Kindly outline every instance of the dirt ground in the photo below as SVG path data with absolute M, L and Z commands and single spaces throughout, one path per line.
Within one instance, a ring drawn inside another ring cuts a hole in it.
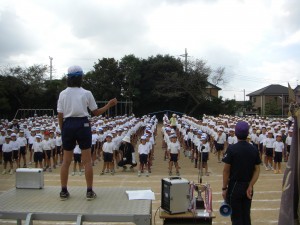
M 114 176 L 110 175 L 99 176 L 103 161 L 98 162 L 94 167 L 94 186 L 99 187 L 119 187 L 123 186 L 132 187 L 150 187 L 155 193 L 156 200 L 152 201 L 152 214 L 153 218 L 152 223 L 158 225 L 163 223 L 156 211 L 160 207 L 161 189 L 161 179 L 168 177 L 167 161 L 163 161 L 163 152 L 161 147 L 162 137 L 160 131 L 161 125 L 158 126 L 158 135 L 156 139 L 155 154 L 155 159 L 153 162 L 152 172 L 149 177 L 142 176 L 138 178 L 136 168 L 134 172 L 122 172 L 121 169 L 117 170 Z M 254 188 L 254 194 L 251 213 L 252 221 L 252 225 L 269 225 L 277 224 L 281 198 L 281 189 L 283 174 L 275 174 L 271 171 L 265 171 L 262 165 L 259 179 Z M 203 183 L 210 183 L 213 193 L 212 197 L 213 203 L 213 210 L 216 216 L 212 224 L 231 224 L 229 217 L 222 217 L 219 213 L 219 209 L 220 205 L 223 201 L 221 196 L 223 163 L 218 163 L 215 155 L 211 154 L 208 163 L 210 176 L 203 176 Z M 191 181 L 198 182 L 198 170 L 196 170 L 190 160 L 182 155 L 180 159 L 181 172 L 181 177 Z M 0 175 L 0 194 L 10 189 L 15 187 L 15 175 Z M 45 172 L 45 186 L 60 186 L 59 167 L 52 172 Z M 85 181 L 84 176 L 75 175 L 69 177 L 69 186 L 85 186 Z M 33 224 L 76 224 L 64 222 L 60 223 L 56 222 L 36 222 Z M 0 224 L 16 224 L 16 221 L 0 220 Z M 129 224 L 127 223 L 108 223 L 111 224 Z M 285 167 L 285 163 L 283 163 L 283 172 Z M 1 205 L 6 203 L 0 202 Z

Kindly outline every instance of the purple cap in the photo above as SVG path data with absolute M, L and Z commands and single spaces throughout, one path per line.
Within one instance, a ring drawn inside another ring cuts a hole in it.
M 235 133 L 237 137 L 237 138 L 242 139 L 246 139 L 249 133 L 249 126 L 247 122 L 241 121 L 242 122 L 238 122 L 235 127 Z

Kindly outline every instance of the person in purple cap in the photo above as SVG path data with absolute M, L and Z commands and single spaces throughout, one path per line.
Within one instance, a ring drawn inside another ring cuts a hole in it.
M 251 205 L 253 193 L 253 187 L 259 177 L 261 160 L 259 156 L 259 153 L 257 148 L 247 142 L 246 140 L 249 133 L 249 127 L 248 123 L 242 121 L 238 122 L 235 128 L 235 132 L 238 139 L 238 143 L 229 146 L 222 160 L 224 162 L 222 195 L 225 201 L 230 205 L 232 209 L 231 220 L 233 225 L 251 225 L 251 219 L 250 215 Z
M 69 198 L 70 195 L 67 188 L 69 169 L 73 155 L 73 149 L 75 148 L 77 140 L 79 146 L 82 151 L 82 163 L 85 169 L 85 175 L 87 187 L 86 199 L 89 200 L 95 199 L 97 195 L 92 189 L 93 183 L 93 173 L 91 153 L 91 144 L 92 140 L 91 127 L 90 123 L 88 119 L 89 114 L 87 108 L 97 117 L 106 111 L 111 107 L 117 104 L 117 99 L 111 99 L 103 108 L 98 108 L 94 98 L 91 92 L 82 88 L 83 71 L 80 66 L 72 66 L 68 68 L 67 81 L 67 88 L 61 92 L 57 103 L 58 121 L 62 136 L 62 143 L 64 154 L 63 162 L 60 173 L 61 183 L 61 188 L 60 196 L 61 200 L 65 200 Z

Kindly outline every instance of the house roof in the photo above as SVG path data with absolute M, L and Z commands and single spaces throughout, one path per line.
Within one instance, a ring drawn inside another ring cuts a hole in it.
M 293 90 L 296 92 L 300 92 L 300 85 L 297 85 L 295 89 Z
M 275 95 L 280 95 L 285 94 L 283 95 L 288 95 L 288 88 L 284 86 L 277 84 L 274 84 L 267 86 L 251 93 L 247 94 L 247 96 L 258 96 Z
M 221 88 L 207 81 L 207 85 L 206 88 L 211 88 L 219 90 L 223 90 Z

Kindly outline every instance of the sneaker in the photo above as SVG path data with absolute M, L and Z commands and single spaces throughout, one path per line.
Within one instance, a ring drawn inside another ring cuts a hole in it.
M 274 170 L 274 174 L 277 174 L 279 172 L 276 170 Z
M 12 168 L 10 171 L 10 175 L 12 175 L 14 171 L 13 170 Z
M 280 170 L 278 170 L 278 173 L 281 174 L 283 172 Z
M 146 177 L 149 177 L 149 174 L 147 170 L 145 173 Z
M 180 176 L 180 173 L 178 172 L 175 174 L 178 176 Z
M 209 176 L 209 173 L 207 171 L 206 176 Z
M 141 172 L 139 170 L 138 172 L 138 177 L 142 176 L 141 175 Z
M 2 175 L 6 174 L 6 170 L 3 170 L 2 174 L 4 174 Z
M 31 161 L 27 164 L 31 165 L 33 163 Z
M 82 171 L 81 172 L 80 170 L 79 175 L 82 176 Z
M 52 172 L 52 168 L 50 166 L 48 169 L 48 172 Z
M 103 170 L 100 174 L 100 175 L 104 175 L 104 171 Z
M 111 171 L 111 175 L 114 175 L 115 172 L 113 171 Z
M 271 169 L 268 167 L 266 167 L 265 170 L 268 171 Z
M 93 191 L 89 191 L 88 193 L 87 191 L 86 198 L 88 201 L 95 199 L 97 196 L 95 192 Z
M 71 175 L 74 176 L 75 175 L 75 171 L 73 171 Z
M 27 168 L 27 165 L 25 164 L 24 163 L 23 168 Z
M 61 191 L 60 194 L 60 198 L 62 201 L 67 200 L 70 196 L 69 192 L 67 191 Z

